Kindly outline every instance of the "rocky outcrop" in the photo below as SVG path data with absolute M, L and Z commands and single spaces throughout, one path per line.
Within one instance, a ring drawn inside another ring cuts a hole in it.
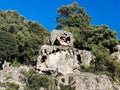
M 79 52 L 81 59 L 81 64 L 86 65 L 88 65 L 89 66 L 91 62 L 91 61 L 95 59 L 95 56 L 92 55 L 90 51 L 84 50 L 79 50 Z
M 77 69 L 78 71 L 79 67 L 79 64 L 83 64 L 90 65 L 90 63 L 93 59 L 94 58 L 90 51 L 75 49 L 77 48 L 73 48 L 74 39 L 72 34 L 69 32 L 61 30 L 53 30 L 53 32 L 52 32 L 48 42 L 47 44 L 42 46 L 38 56 L 37 61 L 36 69 L 40 71 L 41 72 L 54 72 L 54 74 L 60 74 L 64 75 L 72 73 Z
M 120 52 L 113 52 L 115 53 L 111 53 L 113 54 L 111 55 L 113 59 L 117 60 L 117 62 L 120 62 Z
M 86 73 L 80 72 L 80 68 L 79 70 L 80 64 L 87 65 L 89 66 L 92 60 L 94 60 L 95 57 L 92 55 L 90 51 L 82 50 L 77 49 L 73 47 L 73 44 L 74 40 L 73 36 L 70 32 L 58 30 L 54 30 L 51 34 L 51 35 L 49 39 L 48 43 L 42 46 L 38 56 L 37 61 L 36 68 L 39 73 L 45 73 L 50 74 L 54 76 L 58 83 L 58 89 L 60 89 L 60 85 L 61 83 L 65 85 L 70 85 L 76 89 L 74 90 L 113 90 L 113 86 L 108 77 L 109 76 L 103 75 L 97 75 L 90 73 Z M 117 88 L 118 88 L 117 84 L 116 87 Z
M 119 52 L 120 52 L 120 45 L 116 45 L 115 49 Z
M 30 67 L 26 66 L 22 66 L 18 67 L 8 66 L 10 67 L 7 67 L 2 70 L 0 70 L 0 90 L 6 90 L 7 87 L 5 85 L 1 85 L 7 82 L 11 82 L 12 84 L 12 82 L 18 84 L 19 86 L 19 90 L 24 90 L 25 84 L 21 79 L 20 77 L 23 76 L 20 72 L 23 70 L 27 72 L 28 70 L 29 72 Z
M 115 48 L 116 52 L 114 52 L 111 54 L 112 58 L 118 61 L 119 63 L 120 61 L 120 45 L 117 45 Z
M 113 90 L 113 86 L 108 77 L 109 76 L 103 75 L 96 75 L 92 73 L 86 73 L 80 72 L 82 73 L 77 73 L 71 74 L 64 76 L 59 77 L 58 81 L 61 83 L 65 84 L 66 85 L 71 85 L 71 87 L 75 87 L 75 90 Z M 118 88 L 117 90 L 119 90 Z
M 80 58 L 81 57 L 77 56 L 77 52 L 75 50 L 68 46 L 55 46 L 47 45 L 43 45 L 41 48 L 41 50 L 37 60 L 37 64 L 36 69 L 41 71 L 44 72 L 53 71 L 55 75 L 56 74 L 60 74 L 65 75 L 71 73 L 73 73 L 75 69 L 78 69 L 79 67 L 79 62 Z
M 72 34 L 69 32 L 61 30 L 53 30 L 49 39 L 48 42 L 49 45 L 58 45 L 56 46 L 62 45 L 73 46 L 74 39 Z
M 59 74 L 66 75 L 70 73 L 73 73 L 75 69 L 78 69 L 79 68 L 79 64 L 80 56 L 77 56 L 77 55 L 79 52 L 73 48 L 73 44 L 74 40 L 73 35 L 69 32 L 61 30 L 53 30 L 49 39 L 47 45 L 43 45 L 41 48 L 39 55 L 38 54 L 36 69 L 39 70 L 41 71 L 39 72 L 49 72 L 55 75 Z
M 91 73 L 82 73 L 78 76 L 75 76 L 74 79 L 76 83 L 76 85 L 75 83 L 76 89 L 74 90 L 112 90 L 112 84 L 109 79 L 106 75 L 95 75 Z

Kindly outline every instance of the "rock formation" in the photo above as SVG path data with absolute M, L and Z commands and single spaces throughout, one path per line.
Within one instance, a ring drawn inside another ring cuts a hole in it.
M 79 51 L 73 48 L 73 41 L 74 43 L 73 35 L 69 32 L 59 30 L 58 32 L 58 30 L 54 30 L 51 34 L 50 39 L 49 37 L 48 45 L 44 45 L 42 46 L 37 60 L 37 64 L 36 69 L 41 71 L 44 72 L 48 71 L 51 72 L 51 71 L 55 73 L 53 74 L 59 74 L 57 73 L 64 75 L 71 73 L 73 73 L 75 69 L 78 69 L 79 67 L 80 56 L 79 55 Z
M 61 30 L 53 30 L 53 32 L 52 32 L 50 37 L 48 41 L 48 44 L 50 45 L 54 45 L 61 46 L 59 45 L 73 46 L 74 39 L 72 34 L 69 32 Z
M 82 50 L 77 49 L 73 47 L 74 40 L 73 36 L 70 32 L 59 30 L 54 30 L 51 34 L 50 39 L 49 37 L 48 43 L 42 46 L 38 56 L 37 61 L 36 69 L 41 73 L 45 73 L 50 74 L 54 76 L 56 76 L 56 80 L 57 80 L 59 85 L 61 83 L 65 85 L 70 85 L 76 89 L 74 90 L 113 90 L 113 86 L 109 79 L 106 75 L 97 75 L 90 73 L 86 73 L 80 72 L 80 64 L 87 65 L 89 66 L 92 60 L 94 60 L 95 57 L 92 55 L 90 51 Z M 59 90 L 59 86 L 58 84 L 58 88 Z
M 120 62 L 120 45 L 118 45 L 115 47 L 116 51 L 117 52 L 113 52 L 111 56 L 113 57 L 111 58 L 115 58 L 114 59 L 118 61 L 116 62 Z
M 51 72 L 51 71 L 56 73 L 56 74 L 60 73 L 60 74 L 64 75 L 72 73 L 77 69 L 78 71 L 80 62 L 81 64 L 90 65 L 90 63 L 93 59 L 94 58 L 90 51 L 83 50 L 79 50 L 75 48 L 73 48 L 74 39 L 72 34 L 69 32 L 61 30 L 53 30 L 53 32 L 52 32 L 47 44 L 42 46 L 37 59 L 37 64 L 36 69 L 41 71 L 42 72 L 49 72 L 47 71 Z
M 69 74 L 68 75 L 59 77 L 58 82 L 68 85 L 68 84 L 72 86 L 70 87 L 75 87 L 75 90 L 113 90 L 113 86 L 108 77 L 109 76 L 103 75 L 96 75 L 92 73 L 88 73 L 82 72 L 81 73 L 77 74 L 79 73 Z M 119 90 L 118 88 L 117 90 Z
M 8 90 L 5 88 L 7 88 L 4 84 L 7 82 L 14 83 L 19 85 L 19 89 L 17 90 L 24 90 L 24 88 L 26 84 L 22 81 L 20 77 L 24 76 L 21 74 L 22 69 L 23 70 L 26 71 L 26 72 L 30 70 L 31 68 L 32 67 L 24 66 L 21 65 L 20 67 L 15 67 L 11 66 L 7 67 L 2 70 L 0 70 L 0 90 Z

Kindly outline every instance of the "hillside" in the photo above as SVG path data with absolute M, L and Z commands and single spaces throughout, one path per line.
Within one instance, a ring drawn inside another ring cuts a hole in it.
M 0 90 L 120 90 L 120 42 L 117 38 L 117 33 L 112 30 L 110 30 L 108 26 L 104 25 L 99 26 L 90 24 L 91 18 L 86 12 L 84 8 L 79 7 L 77 3 L 75 2 L 69 5 L 60 7 L 57 11 L 58 12 L 58 16 L 56 19 L 57 24 L 56 29 L 51 32 L 51 33 L 35 21 L 31 21 L 25 20 L 24 16 L 20 16 L 16 11 L 7 10 L 9 11 L 0 11 Z

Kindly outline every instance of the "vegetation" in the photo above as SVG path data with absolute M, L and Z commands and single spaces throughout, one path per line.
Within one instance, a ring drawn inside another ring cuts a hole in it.
M 81 49 L 90 50 L 95 57 L 96 57 L 94 61 L 91 64 L 91 66 L 80 65 L 82 71 L 84 71 L 96 73 L 103 73 L 108 75 L 114 79 L 116 76 L 119 80 L 120 77 L 118 73 L 120 73 L 120 63 L 116 62 L 116 60 L 113 60 L 110 55 L 113 51 L 114 53 L 114 48 L 119 42 L 119 40 L 117 40 L 116 35 L 117 35 L 116 32 L 110 30 L 108 26 L 104 25 L 98 26 L 94 25 L 90 25 L 90 21 L 91 19 L 88 15 L 83 8 L 79 7 L 77 3 L 75 2 L 72 4 L 67 6 L 63 6 L 59 8 L 57 12 L 58 12 L 58 16 L 56 20 L 58 22 L 58 26 L 57 24 L 56 28 L 65 30 L 70 32 L 73 33 L 75 40 L 74 47 Z
M 63 90 L 75 90 L 75 88 L 73 87 L 70 86 L 72 85 L 66 85 L 60 84 L 60 89 Z
M 47 75 L 43 75 L 36 73 L 36 71 L 32 69 L 28 72 L 24 71 L 21 71 L 21 72 L 24 76 L 23 80 L 25 81 L 26 85 L 25 90 L 39 90 L 41 86 L 42 87 L 46 89 L 47 90 L 51 90 L 49 89 L 53 90 L 57 90 L 55 88 L 54 80 L 53 82 L 52 78 L 48 77 Z
M 6 88 L 7 86 L 6 90 L 18 90 L 19 89 L 19 85 L 13 82 L 6 82 Z
M 0 58 L 3 62 L 5 60 L 15 64 L 16 63 L 18 62 L 24 64 L 33 64 L 34 59 L 35 60 L 41 45 L 46 42 L 46 38 L 49 36 L 49 32 L 36 22 L 28 21 L 25 20 L 23 16 L 17 15 L 19 14 L 15 11 L 9 11 L 11 10 L 6 11 L 2 11 L 1 9 L 0 14 Z

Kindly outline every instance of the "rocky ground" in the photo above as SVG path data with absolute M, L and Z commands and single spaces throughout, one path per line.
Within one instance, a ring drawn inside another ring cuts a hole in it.
M 25 83 L 22 81 L 21 82 L 21 78 L 19 77 L 24 76 L 20 73 L 22 70 L 29 71 L 30 67 L 26 66 L 22 66 L 18 67 L 8 66 L 10 67 L 7 67 L 2 70 L 0 70 L 0 90 L 6 90 L 7 85 L 6 87 L 5 83 L 8 82 L 13 82 L 19 85 L 19 90 L 24 90 Z

